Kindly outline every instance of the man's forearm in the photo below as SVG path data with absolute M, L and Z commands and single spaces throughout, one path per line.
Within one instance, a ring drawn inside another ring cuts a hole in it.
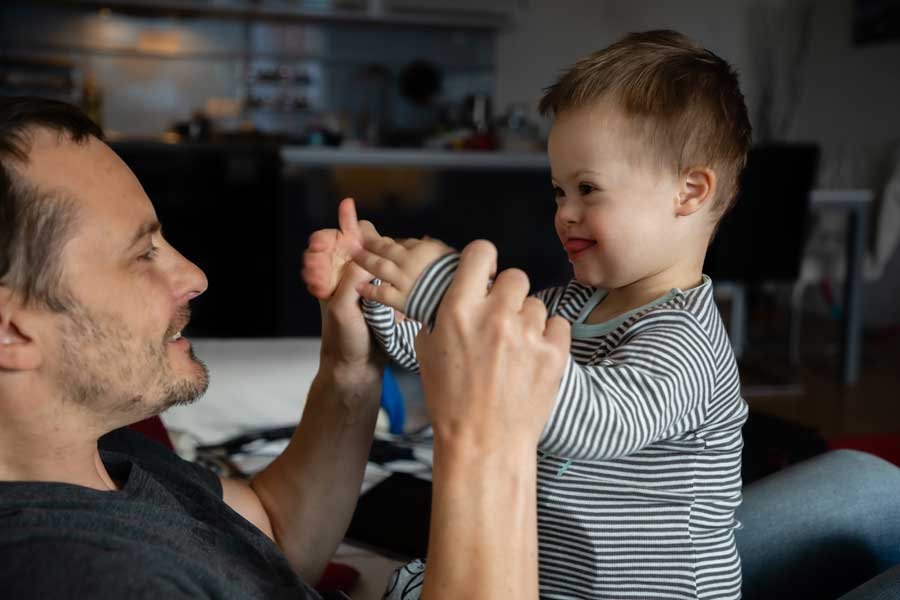
M 442 600 L 446 598 L 486 599 L 503 598 L 536 599 L 538 595 L 536 504 L 536 467 L 534 444 L 525 442 L 518 448 L 506 448 L 492 454 L 483 454 L 475 445 L 462 442 L 443 443 L 435 439 L 434 489 L 428 555 L 428 568 L 422 596 L 423 600 Z
M 319 371 L 311 387 L 302 419 L 286 450 L 251 482 L 270 519 L 276 540 L 285 552 L 295 570 L 312 583 L 316 581 L 344 535 L 357 500 L 371 443 L 379 406 L 381 369 L 371 364 L 349 367 L 337 365 L 324 356 Z

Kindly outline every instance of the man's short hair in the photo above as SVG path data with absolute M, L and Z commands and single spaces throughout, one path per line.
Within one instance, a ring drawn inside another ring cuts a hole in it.
M 0 98 L 0 284 L 17 294 L 25 305 L 37 304 L 58 312 L 66 311 L 68 301 L 62 280 L 61 251 L 71 235 L 76 212 L 73 201 L 51 190 L 42 190 L 25 179 L 15 168 L 28 163 L 32 136 L 36 129 L 47 129 L 78 143 L 84 143 L 92 136 L 102 140 L 102 130 L 77 107 L 51 99 L 23 97 Z
M 713 210 L 719 218 L 727 212 L 734 200 L 751 141 L 751 126 L 736 72 L 725 60 L 698 46 L 683 34 L 665 30 L 629 34 L 621 40 L 580 60 L 545 91 L 538 108 L 543 115 L 558 116 L 568 110 L 609 100 L 631 121 L 641 139 L 659 165 L 680 174 L 685 167 L 706 166 L 714 169 L 718 177 L 718 191 L 713 201 Z

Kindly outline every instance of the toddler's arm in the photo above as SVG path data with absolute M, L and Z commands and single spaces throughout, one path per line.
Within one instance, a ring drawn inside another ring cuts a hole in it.
M 389 237 L 379 235 L 370 224 L 364 224 L 360 227 L 362 248 L 355 252 L 353 256 L 354 261 L 371 273 L 380 281 L 376 284 L 361 285 L 358 291 L 366 299 L 380 303 L 412 316 L 408 305 L 413 288 L 421 287 L 422 276 L 441 257 L 455 253 L 453 249 L 438 240 L 429 238 L 396 241 Z
M 608 460 L 632 454 L 657 441 L 697 428 L 702 424 L 714 388 L 716 358 L 709 339 L 693 316 L 681 310 L 659 309 L 640 319 L 628 329 L 619 345 L 597 365 L 580 365 L 570 356 L 557 397 L 557 402 L 542 435 L 539 448 L 544 452 L 561 458 L 587 460 Z M 736 424 L 743 418 L 740 414 L 735 414 Z
M 378 295 L 372 292 L 391 285 L 380 282 L 360 287 L 360 292 L 364 297 L 362 301 L 363 313 L 376 339 L 388 356 L 401 366 L 413 372 L 418 372 L 419 366 L 415 351 L 415 338 L 424 323 L 433 325 L 434 317 L 444 293 L 451 283 L 453 274 L 459 261 L 459 254 L 451 253 L 443 256 L 425 269 L 409 291 L 404 307 L 404 312 L 408 319 L 396 323 L 394 308 L 369 298 Z
M 684 311 L 659 309 L 642 318 L 627 331 L 617 348 L 598 365 L 581 365 L 570 356 L 558 393 L 555 407 L 542 435 L 539 448 L 544 452 L 563 458 L 586 460 L 606 460 L 631 454 L 654 442 L 684 430 L 696 428 L 711 395 L 715 378 L 716 357 L 704 332 L 694 317 Z M 458 255 L 454 253 L 445 256 L 428 267 L 410 291 L 407 303 L 407 314 L 419 321 L 431 325 L 445 291 L 449 286 L 458 264 Z M 552 315 L 563 291 L 560 287 L 537 293 Z M 412 349 L 415 332 L 404 342 Z
M 430 323 L 437 304 L 427 307 L 409 306 L 410 295 L 414 288 L 431 290 L 434 283 L 427 274 L 437 259 L 453 253 L 453 249 L 437 240 L 429 239 L 412 239 L 396 241 L 389 237 L 379 235 L 371 225 L 361 224 L 362 248 L 354 253 L 353 260 L 375 276 L 375 281 L 359 287 L 364 315 L 377 341 L 390 357 L 401 366 L 417 373 L 419 366 L 415 351 L 415 338 L 421 328 L 421 322 Z M 394 310 L 404 313 L 411 319 L 396 322 Z M 449 277 L 441 289 L 441 295 L 450 282 Z

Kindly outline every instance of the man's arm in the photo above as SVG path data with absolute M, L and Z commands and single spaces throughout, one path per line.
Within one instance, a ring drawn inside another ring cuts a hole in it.
M 322 302 L 323 334 L 319 370 L 312 384 L 301 421 L 285 451 L 265 469 L 253 478 L 249 487 L 226 482 L 223 486 L 225 500 L 231 507 L 272 537 L 282 548 L 295 570 L 308 582 L 315 583 L 343 537 L 357 501 L 378 413 L 382 367 L 373 350 L 368 332 L 358 305 L 359 297 L 354 287 L 372 276 L 353 264 L 330 299 Z
M 307 581 L 316 583 L 344 535 L 358 498 L 378 411 L 381 375 L 380 369 L 360 369 L 339 365 L 324 356 L 319 371 L 311 387 L 302 419 L 287 448 L 274 462 L 252 480 L 251 485 L 268 517 L 275 540 L 282 548 L 295 570 Z
M 422 599 L 433 600 L 448 598 L 486 599 L 501 598 L 534 599 L 538 598 L 536 490 L 536 445 L 553 402 L 569 349 L 569 323 L 558 317 L 547 320 L 547 310 L 539 299 L 527 298 L 528 280 L 524 274 L 515 270 L 502 272 L 488 292 L 488 282 L 496 270 L 496 249 L 486 242 L 475 242 L 465 249 L 459 270 L 445 297 L 434 330 L 419 333 L 417 347 L 425 395 L 434 430 L 433 499 L 427 568 Z

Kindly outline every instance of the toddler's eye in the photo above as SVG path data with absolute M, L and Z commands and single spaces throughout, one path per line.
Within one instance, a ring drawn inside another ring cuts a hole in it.
M 589 184 L 585 183 L 581 183 L 579 186 L 579 193 L 583 195 L 587 195 L 593 192 L 596 188 Z
M 559 198 L 564 197 L 565 195 L 564 191 L 559 187 L 554 185 L 552 188 L 553 193 L 554 197 Z

